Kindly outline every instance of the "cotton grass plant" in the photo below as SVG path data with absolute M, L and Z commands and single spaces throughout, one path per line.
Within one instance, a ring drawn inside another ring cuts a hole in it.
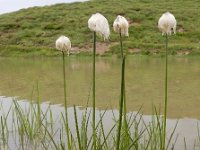
M 68 56 L 69 56 L 71 47 L 71 42 L 69 38 L 65 36 L 60 36 L 56 41 L 56 49 L 62 52 L 63 53 L 67 51 Z
M 96 13 L 91 16 L 88 21 L 88 27 L 93 33 L 93 73 L 92 71 L 93 84 L 92 88 L 93 94 L 92 92 L 93 102 L 92 106 L 93 108 L 92 122 L 93 130 L 93 140 L 94 150 L 96 150 L 96 137 L 95 114 L 95 106 L 96 108 L 95 101 L 96 101 L 95 98 L 95 66 L 96 48 L 96 35 L 102 36 L 104 40 L 105 40 L 109 38 L 110 32 L 108 21 L 102 14 L 98 13 Z
M 165 149 L 166 127 L 167 108 L 168 96 L 168 36 L 172 33 L 176 34 L 176 27 L 177 23 L 175 18 L 174 15 L 169 12 L 167 12 L 163 14 L 160 18 L 158 22 L 158 27 L 162 33 L 165 37 L 165 96 L 164 113 L 164 127 L 163 131 L 164 129 L 163 140 L 163 145 L 162 149 L 164 150 Z
M 120 139 L 121 135 L 122 121 L 122 115 L 124 112 L 124 123 L 125 131 L 127 130 L 126 113 L 126 104 L 125 87 L 125 58 L 126 58 L 123 53 L 123 48 L 122 37 L 125 36 L 129 36 L 128 30 L 129 26 L 128 21 L 122 16 L 118 15 L 113 24 L 113 28 L 115 32 L 119 33 L 120 48 L 121 54 L 121 87 L 121 91 L 119 105 L 119 121 L 117 137 L 116 150 L 119 150 L 120 148 Z M 128 133 L 126 132 L 125 132 L 126 134 Z
M 70 136 L 69 129 L 68 120 L 67 105 L 67 101 L 66 86 L 66 78 L 65 71 L 66 73 L 65 68 L 65 53 L 67 50 L 69 56 L 69 52 L 71 48 L 71 42 L 69 38 L 65 36 L 60 36 L 56 41 L 56 46 L 57 50 L 61 51 L 62 52 L 63 64 L 63 75 L 64 91 L 64 99 L 65 115 L 65 119 L 67 136 L 68 144 L 68 148 L 69 150 L 71 149 L 70 140 Z

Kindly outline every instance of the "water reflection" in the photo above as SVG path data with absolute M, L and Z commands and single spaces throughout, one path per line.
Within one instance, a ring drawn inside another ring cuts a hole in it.
M 44 101 L 49 101 L 54 104 L 59 104 L 63 103 L 62 61 L 60 58 L 33 58 L 29 59 L 23 58 L 0 58 L 0 94 L 4 96 L 17 96 L 23 99 L 37 99 L 37 83 L 38 83 L 40 99 Z M 126 69 L 126 91 L 128 107 L 127 107 L 128 111 L 136 111 L 143 105 L 142 111 L 146 114 L 152 114 L 152 104 L 163 108 L 164 92 L 164 58 L 154 58 L 135 56 L 131 56 L 127 58 Z M 199 90 L 200 80 L 200 61 L 199 57 L 170 57 L 169 62 L 169 110 L 168 116 L 177 118 L 183 117 L 200 118 L 200 102 Z M 118 104 L 120 87 L 120 71 L 121 67 L 119 58 L 113 57 L 107 58 L 97 58 L 96 67 L 96 93 L 97 107 L 101 109 L 110 108 L 118 108 Z M 66 59 L 67 93 L 69 107 L 73 105 L 85 106 L 89 98 L 89 106 L 91 106 L 91 98 L 90 94 L 91 90 L 92 61 L 90 57 L 77 57 L 71 56 Z

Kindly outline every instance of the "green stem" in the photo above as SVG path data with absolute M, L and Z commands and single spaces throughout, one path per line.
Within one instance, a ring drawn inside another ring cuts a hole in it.
M 124 97 L 123 102 L 124 100 L 124 106 L 123 104 L 124 108 L 122 109 L 124 109 L 123 114 L 124 112 L 124 121 L 125 129 L 127 129 L 127 125 L 126 114 L 126 99 L 125 86 L 125 78 L 123 82 L 124 82 Z M 121 33 L 121 29 L 120 31 L 119 37 L 120 39 L 120 44 L 121 58 L 123 62 L 124 53 L 123 55 L 123 42 Z M 124 72 L 124 77 L 125 75 L 125 70 Z
M 129 130 L 127 120 L 126 114 L 127 110 L 126 103 L 126 93 L 125 86 L 126 88 L 125 83 L 125 67 L 124 70 L 124 94 L 123 92 L 124 96 L 124 100 L 123 98 L 124 104 L 123 103 L 124 109 L 123 107 L 124 111 L 123 109 L 124 120 L 124 124 L 125 136 L 128 137 L 129 137 Z
M 81 142 L 79 130 L 77 116 L 77 114 L 75 104 L 74 106 L 74 114 L 75 124 L 77 136 L 78 142 L 79 150 L 82 150 Z
M 6 137 L 5 139 L 5 132 L 4 134 L 5 130 L 4 132 L 4 126 L 3 117 L 1 115 L 1 121 L 2 133 L 2 137 L 3 147 L 1 148 L 5 149 L 6 146 L 5 141 Z
M 37 83 L 37 110 L 38 108 L 37 116 L 38 126 L 39 124 L 39 129 L 41 129 L 42 124 L 41 113 L 40 102 L 39 89 L 38 80 Z
M 95 70 L 95 64 L 96 50 L 96 32 L 94 32 L 93 37 L 93 41 L 94 39 L 93 44 L 93 125 L 92 123 L 93 130 L 93 138 L 94 150 L 96 150 L 96 136 L 95 121 L 95 72 L 96 68 Z
M 165 146 L 166 134 L 166 123 L 167 109 L 167 98 L 168 94 L 167 96 L 168 90 L 168 80 L 167 82 L 168 78 L 168 36 L 166 33 L 166 42 L 165 57 L 165 99 L 164 114 L 164 127 L 163 142 L 163 150 L 165 150 Z
M 120 47 L 121 55 L 121 59 L 123 59 L 123 47 L 122 40 L 121 29 L 120 31 L 120 35 L 119 33 L 120 41 Z
M 124 100 L 123 102 L 124 96 L 124 78 L 125 64 L 125 57 L 123 57 L 122 61 L 122 65 L 121 80 L 121 92 L 119 106 L 119 123 L 118 127 L 117 140 L 116 150 L 119 150 L 120 146 L 120 140 L 121 132 L 122 120 L 123 110 L 123 106 Z
M 66 95 L 67 97 L 66 90 L 66 82 L 65 67 L 65 56 L 64 52 L 62 52 L 63 60 L 63 78 L 64 82 L 63 80 L 64 84 L 64 104 L 65 110 L 66 124 L 67 139 L 68 141 L 68 149 L 71 150 L 70 139 L 69 131 L 68 120 L 67 105 L 67 99 Z

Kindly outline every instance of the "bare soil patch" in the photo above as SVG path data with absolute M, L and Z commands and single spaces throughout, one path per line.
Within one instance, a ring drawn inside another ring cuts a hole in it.
M 141 51 L 141 49 L 137 48 L 130 48 L 128 49 L 129 53 L 134 54 L 142 52 Z
M 96 54 L 102 55 L 108 51 L 109 51 L 110 47 L 116 44 L 114 41 L 113 43 L 107 42 L 97 42 L 96 45 Z M 86 44 L 84 47 L 80 47 L 76 46 L 72 47 L 71 52 L 72 53 L 77 53 L 75 54 L 82 52 L 92 52 L 93 50 L 93 44 L 92 43 L 90 44 Z
M 189 50 L 179 50 L 178 52 L 177 50 L 177 55 L 188 55 L 193 51 Z

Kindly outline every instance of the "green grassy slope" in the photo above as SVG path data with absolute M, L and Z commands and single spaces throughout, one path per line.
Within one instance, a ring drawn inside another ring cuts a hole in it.
M 130 37 L 125 39 L 125 50 L 129 53 L 151 54 L 163 52 L 164 37 L 161 36 L 161 34 L 157 28 L 157 22 L 162 13 L 169 11 L 175 15 L 178 23 L 177 32 L 177 36 L 171 36 L 169 41 L 171 45 L 169 45 L 171 54 L 200 54 L 200 4 L 199 0 L 95 0 L 82 3 L 60 4 L 43 7 L 35 7 L 21 10 L 17 12 L 1 15 L 0 16 L 0 56 L 30 56 L 37 55 L 54 56 L 60 53 L 54 50 L 55 44 L 55 40 L 61 35 L 65 35 L 71 38 L 74 49 L 78 50 L 82 50 L 81 54 L 89 54 L 88 50 L 90 49 L 92 40 L 92 35 L 87 26 L 87 22 L 91 15 L 92 14 L 98 12 L 102 13 L 109 21 L 111 29 L 111 36 L 105 47 L 111 49 L 104 54 L 110 54 L 117 53 L 119 44 L 117 44 L 118 36 L 112 29 L 112 23 L 118 14 L 125 16 L 130 21 Z M 103 42 L 103 40 L 99 38 L 99 41 Z

